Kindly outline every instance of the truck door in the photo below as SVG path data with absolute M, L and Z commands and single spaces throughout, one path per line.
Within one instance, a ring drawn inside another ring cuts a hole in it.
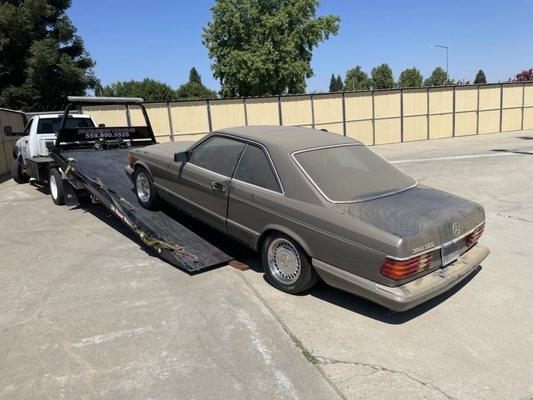
M 245 143 L 223 136 L 213 136 L 193 149 L 188 162 L 184 163 L 173 162 L 170 168 L 173 173 L 173 178 L 168 188 L 178 200 L 178 205 L 201 220 L 219 230 L 226 232 L 226 225 L 229 185 L 238 160 L 245 147 Z

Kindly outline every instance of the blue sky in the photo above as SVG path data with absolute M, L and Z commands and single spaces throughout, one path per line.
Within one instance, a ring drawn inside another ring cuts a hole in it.
M 481 67 L 490 82 L 505 81 L 523 69 L 533 67 L 533 47 L 531 43 L 531 28 L 533 24 L 533 1 L 425 1 L 421 0 L 377 1 L 321 0 L 319 15 L 334 14 L 341 17 L 340 32 L 315 49 L 312 64 L 315 76 L 308 80 L 308 91 L 327 91 L 331 73 L 340 73 L 343 77 L 346 70 L 358 64 L 368 72 L 376 65 L 386 62 L 390 65 L 396 78 L 403 69 L 416 66 L 426 78 L 436 66 L 444 66 L 445 58 L 444 49 L 431 49 L 432 44 L 445 44 L 449 46 L 449 73 L 452 78 L 472 80 Z M 118 80 L 140 79 L 150 77 L 177 87 L 187 80 L 190 67 L 195 66 L 202 76 L 204 84 L 217 90 L 220 84 L 212 77 L 207 51 L 201 43 L 202 28 L 210 19 L 210 8 L 215 1 L 209 0 L 182 1 L 160 0 L 146 1 L 110 0 L 75 0 L 68 13 L 84 40 L 87 48 L 97 63 L 95 71 L 105 85 Z

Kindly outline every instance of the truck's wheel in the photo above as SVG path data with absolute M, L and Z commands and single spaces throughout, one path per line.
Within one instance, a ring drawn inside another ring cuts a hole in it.
M 49 186 L 50 192 L 53 202 L 57 205 L 65 205 L 64 182 L 62 176 L 58 169 L 54 168 L 50 170 L 49 179 Z
M 274 233 L 265 239 L 262 248 L 262 262 L 264 270 L 271 284 L 282 291 L 293 294 L 300 293 L 307 290 L 316 284 L 318 280 L 318 275 L 311 265 L 307 255 L 301 247 L 293 240 L 287 236 L 280 233 Z
M 29 182 L 30 177 L 23 172 L 22 169 L 22 165 L 18 158 L 14 159 L 11 165 L 11 175 L 14 181 L 20 184 Z
M 149 173 L 142 167 L 139 167 L 135 169 L 134 178 L 135 190 L 138 200 L 143 207 L 153 210 L 157 208 L 157 203 L 159 198 Z

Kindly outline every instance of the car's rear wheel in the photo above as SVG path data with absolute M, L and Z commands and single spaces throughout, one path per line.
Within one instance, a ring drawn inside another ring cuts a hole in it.
M 29 181 L 30 177 L 23 172 L 22 168 L 22 164 L 18 158 L 17 158 L 12 161 L 11 168 L 11 175 L 14 181 L 19 184 L 26 183 Z
M 274 233 L 267 237 L 263 243 L 262 250 L 262 263 L 266 274 L 271 284 L 277 288 L 285 292 L 294 294 L 303 292 L 315 285 L 318 280 L 318 275 L 309 262 L 309 258 L 298 244 L 292 239 L 287 236 L 280 233 Z
M 57 205 L 65 205 L 64 181 L 60 171 L 56 168 L 50 169 L 49 180 L 49 186 L 50 194 L 54 203 Z
M 158 200 L 159 199 L 151 178 L 148 172 L 144 168 L 139 167 L 135 170 L 134 177 L 135 190 L 138 200 L 142 206 L 148 209 L 156 209 Z

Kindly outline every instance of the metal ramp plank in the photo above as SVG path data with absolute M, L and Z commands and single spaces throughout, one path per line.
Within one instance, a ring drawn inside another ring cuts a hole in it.
M 67 159 L 74 159 L 73 167 L 78 178 L 86 185 L 91 193 L 101 200 L 104 205 L 108 208 L 147 244 L 155 248 L 161 256 L 172 264 L 192 272 L 227 263 L 233 258 L 183 225 L 163 211 L 153 211 L 145 209 L 138 203 L 133 184 L 123 169 L 127 163 L 128 149 L 113 149 L 103 150 L 83 149 L 63 150 L 60 154 Z

